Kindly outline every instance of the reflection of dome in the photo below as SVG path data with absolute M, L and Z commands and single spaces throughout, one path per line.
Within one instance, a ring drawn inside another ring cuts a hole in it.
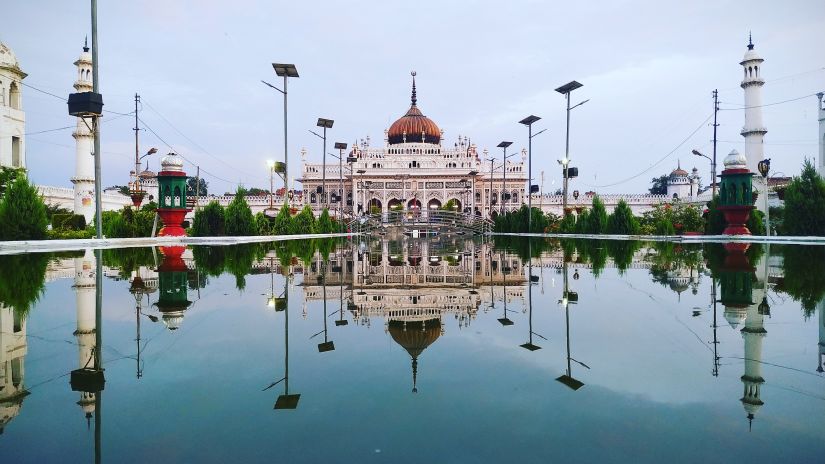
M 441 131 L 438 126 L 418 109 L 417 104 L 416 90 L 414 77 L 416 73 L 413 73 L 413 81 L 411 101 L 411 106 L 405 115 L 394 122 L 390 127 L 387 134 L 389 144 L 412 143 L 425 143 L 436 144 L 440 143 L 441 135 Z
M 168 329 L 173 331 L 179 328 L 184 318 L 183 311 L 176 311 L 172 312 L 168 312 L 163 314 L 162 319 L 164 324 Z
M 735 148 L 724 158 L 724 165 L 726 169 L 747 169 L 747 160 L 744 154 L 740 154 Z
M 734 308 L 727 308 L 724 312 L 724 317 L 731 327 L 731 328 L 736 329 L 738 325 L 744 323 L 746 316 L 746 312 L 744 309 Z
M 417 367 L 418 363 L 417 358 L 424 350 L 438 339 L 441 334 L 441 323 L 439 319 L 434 318 L 429 320 L 404 322 L 405 321 L 390 320 L 388 324 L 388 329 L 392 339 L 406 350 L 412 358 L 413 382 L 413 393 L 417 392 L 416 382 L 417 380 Z

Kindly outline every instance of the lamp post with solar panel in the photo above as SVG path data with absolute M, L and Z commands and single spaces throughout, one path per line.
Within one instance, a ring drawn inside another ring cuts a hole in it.
M 570 160 L 569 153 L 570 112 L 573 109 L 586 103 L 589 99 L 581 102 L 571 107 L 570 104 L 570 93 L 584 85 L 576 81 L 570 81 L 570 82 L 554 90 L 566 96 L 566 128 L 565 151 L 565 156 L 563 160 L 559 160 L 559 162 L 563 167 L 563 214 L 567 214 L 567 205 L 569 170 L 569 164 Z
M 283 90 L 263 80 L 261 82 L 283 94 L 284 102 L 283 108 L 284 114 L 284 180 L 285 192 L 284 197 L 285 205 L 289 208 L 289 191 L 288 170 L 289 166 L 288 161 L 288 103 L 287 83 L 289 77 L 297 78 L 299 75 L 294 64 L 276 63 L 271 64 L 278 77 L 283 77 Z

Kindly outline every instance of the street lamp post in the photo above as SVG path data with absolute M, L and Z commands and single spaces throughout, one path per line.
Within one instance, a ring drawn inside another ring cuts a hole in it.
M 274 182 L 275 160 L 268 160 L 267 162 L 270 172 L 270 193 L 269 210 L 270 214 L 274 214 Z
M 716 165 L 715 160 L 693 148 L 692 153 L 694 155 L 703 157 L 709 160 L 711 164 L 711 169 L 712 181 L 711 179 L 712 187 L 712 194 L 714 198 L 717 192 L 716 177 Z
M 532 131 L 532 124 L 541 119 L 539 116 L 531 115 L 518 122 L 528 127 L 528 212 L 528 233 L 531 233 L 532 205 L 532 156 L 531 158 L 532 150 L 532 140 L 533 136 Z M 544 132 L 542 131 L 538 133 Z
M 288 103 L 287 83 L 289 77 L 297 78 L 299 75 L 294 64 L 272 63 L 272 66 L 278 77 L 283 77 L 283 90 L 265 81 L 260 81 L 264 84 L 282 93 L 284 100 L 283 110 L 284 114 L 284 182 L 285 191 L 284 200 L 286 206 L 289 207 L 289 191 L 288 170 L 289 166 L 288 159 Z
M 563 214 L 566 214 L 567 206 L 568 182 L 568 171 L 570 159 L 569 154 L 570 110 L 585 103 L 589 100 L 586 100 L 572 107 L 570 105 L 570 92 L 583 86 L 582 84 L 576 81 L 570 81 L 570 82 L 554 90 L 566 96 L 566 125 L 565 158 L 560 162 L 563 166 Z
M 347 147 L 347 143 L 337 142 L 334 144 L 334 148 L 339 150 L 339 154 L 338 158 L 339 162 L 339 184 L 338 199 L 339 207 L 338 214 L 339 222 L 341 222 L 342 231 L 343 233 L 343 198 L 344 194 L 343 183 L 343 152 Z
M 320 135 L 311 130 L 309 132 L 323 140 L 322 173 L 321 197 L 324 201 L 325 206 L 329 208 L 329 199 L 326 187 L 326 132 L 328 128 L 333 128 L 334 120 L 323 118 L 318 118 L 316 125 L 319 127 L 323 128 L 323 135 Z
M 501 210 L 503 215 L 506 212 L 505 207 L 505 199 L 507 198 L 506 183 L 506 160 L 508 159 L 507 152 L 507 148 L 513 143 L 508 141 L 502 141 L 496 146 L 503 149 L 503 162 L 502 166 L 503 172 L 503 183 L 502 190 L 503 188 L 502 201 L 502 206 Z
M 759 162 L 757 167 L 760 173 L 763 177 L 765 188 L 764 187 L 765 203 L 765 216 L 766 236 L 771 236 L 769 216 L 768 193 L 768 176 L 770 168 L 770 157 Z

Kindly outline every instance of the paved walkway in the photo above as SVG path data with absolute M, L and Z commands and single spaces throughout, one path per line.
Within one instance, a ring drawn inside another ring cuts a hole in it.
M 120 248 L 158 246 L 189 245 L 229 245 L 245 243 L 270 242 L 288 240 L 346 237 L 358 234 L 346 233 L 336 233 L 334 234 L 311 234 L 271 236 L 217 237 L 157 237 L 123 238 L 85 239 L 59 240 L 5 241 L 0 241 L 0 254 L 13 254 L 31 252 L 43 252 L 85 249 Z

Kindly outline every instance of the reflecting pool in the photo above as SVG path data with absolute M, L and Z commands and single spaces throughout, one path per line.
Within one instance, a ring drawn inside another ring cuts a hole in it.
M 825 247 L 654 243 L 573 240 L 479 239 L 440 237 L 429 239 L 282 242 L 231 246 L 165 247 L 0 256 L 0 462 L 411 462 L 823 462 L 825 447 Z

